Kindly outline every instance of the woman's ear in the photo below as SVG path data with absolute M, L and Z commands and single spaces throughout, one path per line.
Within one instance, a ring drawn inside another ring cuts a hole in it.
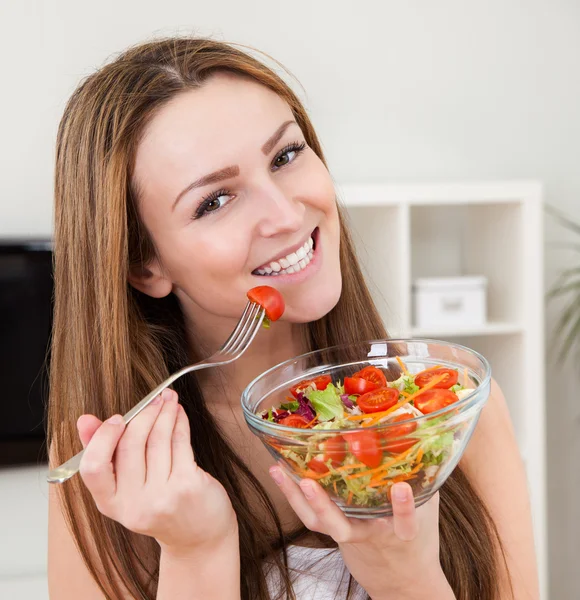
M 129 271 L 128 279 L 130 284 L 136 289 L 145 294 L 155 298 L 161 298 L 165 297 L 171 293 L 173 288 L 173 284 L 163 272 L 157 260 L 155 259 L 147 266 L 132 267 Z

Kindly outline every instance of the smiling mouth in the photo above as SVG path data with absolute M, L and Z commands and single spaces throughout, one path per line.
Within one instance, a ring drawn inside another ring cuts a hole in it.
M 318 226 L 312 233 L 308 240 L 295 252 L 291 253 L 284 257 L 266 264 L 257 269 L 252 272 L 253 275 L 264 276 L 274 276 L 298 273 L 306 268 L 310 263 L 313 258 L 316 248 L 316 244 L 318 236 Z

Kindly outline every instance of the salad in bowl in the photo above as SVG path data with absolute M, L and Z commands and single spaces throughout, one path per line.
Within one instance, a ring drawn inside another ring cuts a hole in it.
M 491 374 L 488 362 L 481 355 L 463 346 L 440 341 L 387 339 L 325 349 L 308 353 L 280 364 L 257 377 L 243 392 L 242 405 L 248 426 L 295 481 L 305 478 L 316 479 L 346 515 L 367 518 L 391 515 L 390 489 L 395 482 L 406 481 L 411 485 L 417 507 L 426 502 L 441 486 L 458 463 L 473 432 L 481 410 L 489 397 Z

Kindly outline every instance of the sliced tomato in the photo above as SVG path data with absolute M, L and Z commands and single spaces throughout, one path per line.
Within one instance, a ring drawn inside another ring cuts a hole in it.
M 285 308 L 285 303 L 282 294 L 277 290 L 269 286 L 257 286 L 248 291 L 247 296 L 249 300 L 258 304 L 265 309 L 266 317 L 271 321 L 275 321 L 279 319 L 283 313 Z
M 346 440 L 350 451 L 359 461 L 372 468 L 378 467 L 382 459 L 382 452 L 380 446 L 380 439 L 376 431 L 360 431 L 344 434 Z
M 303 380 L 291 388 L 290 391 L 294 397 L 298 397 L 298 393 L 302 392 L 306 389 L 310 388 L 314 384 L 317 390 L 325 390 L 327 386 L 331 383 L 331 379 L 330 375 L 322 375 L 311 379 Z
M 344 382 L 345 393 L 349 395 L 354 394 L 361 395 L 371 391 L 379 388 L 379 385 L 361 377 L 345 377 Z
M 425 391 L 413 400 L 415 408 L 416 408 L 424 414 L 428 414 L 437 411 L 458 401 L 459 399 L 455 393 L 447 389 L 442 389 L 434 388 Z
M 384 374 L 380 369 L 376 367 L 371 365 L 366 367 L 359 371 L 354 374 L 353 377 L 359 377 L 371 382 L 377 384 L 378 387 L 385 387 L 387 384 L 386 376 Z
M 321 474 L 329 472 L 328 464 L 329 459 L 334 467 L 340 467 L 346 455 L 346 444 L 344 438 L 339 435 L 328 439 L 325 441 L 320 443 L 319 446 L 320 453 L 315 456 L 308 462 L 307 466 L 313 471 Z
M 434 388 L 444 389 L 448 389 L 457 383 L 458 379 L 458 373 L 455 369 L 441 368 L 433 369 L 423 371 L 417 374 L 414 380 L 416 385 L 421 388 L 430 383 L 434 379 L 445 375 L 445 378 L 434 386 Z
M 384 441 L 383 449 L 388 452 L 393 453 L 401 453 L 413 446 L 418 440 L 415 438 L 405 438 L 410 434 L 417 429 L 417 422 L 403 422 L 413 418 L 413 414 L 409 413 L 399 415 L 390 421 L 391 423 L 398 422 L 402 422 L 401 425 L 397 425 L 391 426 L 384 430 L 381 434 Z
M 398 402 L 399 396 L 399 390 L 395 389 L 395 388 L 383 387 L 360 396 L 357 401 L 357 404 L 361 410 L 365 413 L 381 412 L 387 410 Z
M 319 444 L 319 447 L 322 453 L 322 461 L 325 462 L 331 460 L 338 465 L 340 463 L 344 460 L 346 453 L 346 446 L 344 438 L 339 435 L 330 438 Z
M 279 424 L 289 427 L 298 428 L 307 428 L 309 423 L 302 415 L 292 414 L 284 418 L 279 421 Z

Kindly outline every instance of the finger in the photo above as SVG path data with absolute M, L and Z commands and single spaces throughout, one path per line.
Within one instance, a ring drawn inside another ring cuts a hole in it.
M 315 481 L 308 479 L 303 479 L 300 483 L 300 487 L 310 506 L 314 512 L 317 520 L 322 531 L 333 538 L 338 543 L 362 541 L 366 539 L 370 533 L 368 523 L 357 522 L 356 520 L 350 520 L 334 502 L 330 498 L 326 491 Z
M 80 474 L 100 510 L 104 513 L 108 504 L 113 498 L 116 492 L 116 479 L 113 464 L 113 455 L 125 428 L 121 415 L 115 415 L 103 423 L 93 435 L 84 452 L 80 465 Z
M 169 477 L 171 471 L 172 455 L 172 437 L 178 411 L 178 396 L 176 392 L 168 389 L 163 391 L 163 404 L 160 412 L 147 439 L 146 450 L 146 482 L 150 483 L 159 482 L 166 482 Z
M 414 539 L 418 532 L 418 525 L 412 489 L 408 483 L 401 482 L 393 485 L 391 492 L 391 499 L 393 510 L 393 531 L 398 538 L 403 541 L 410 541 Z
M 163 405 L 162 395 L 159 395 L 140 413 L 127 425 L 126 430 L 119 443 L 115 456 L 115 467 L 119 489 L 123 488 L 135 490 L 144 485 L 146 475 L 145 454 L 147 439 L 160 412 Z
M 102 421 L 93 415 L 88 414 L 84 415 L 81 415 L 77 421 L 77 428 L 83 448 L 85 448 L 95 433 L 102 424 Z
M 284 494 L 296 514 L 308 529 L 324 533 L 320 528 L 320 524 L 316 514 L 298 485 L 278 466 L 273 466 L 268 470 L 272 478 Z
M 171 475 L 179 476 L 190 473 L 195 461 L 191 442 L 189 420 L 183 407 L 178 403 L 176 420 L 171 440 L 172 462 L 171 471 Z

